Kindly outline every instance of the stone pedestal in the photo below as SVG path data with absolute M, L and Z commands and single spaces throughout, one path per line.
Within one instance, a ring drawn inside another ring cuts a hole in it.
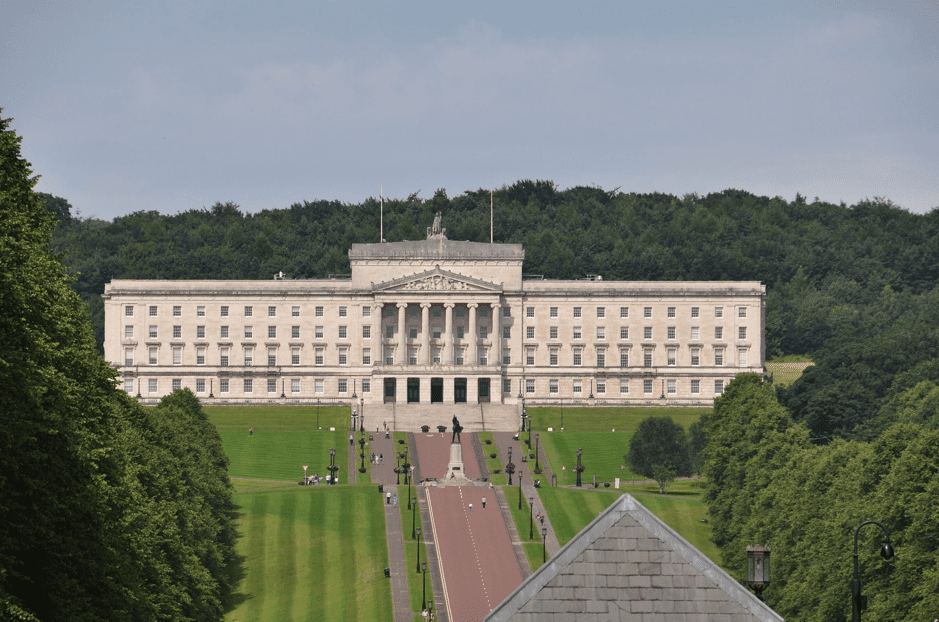
M 448 469 L 446 477 L 447 480 L 454 479 L 466 479 L 464 468 L 462 452 L 462 445 L 458 442 L 452 442 L 450 446 L 450 456 L 448 465 Z

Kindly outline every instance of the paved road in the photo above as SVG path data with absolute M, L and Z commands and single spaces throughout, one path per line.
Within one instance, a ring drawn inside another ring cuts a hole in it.
M 446 475 L 449 458 L 450 444 L 452 435 L 448 433 L 424 433 L 418 432 L 413 434 L 420 459 L 421 477 L 444 479 Z M 481 477 L 479 469 L 470 439 L 470 434 L 462 434 L 462 447 L 464 466 L 466 476 L 471 479 L 476 479 Z
M 486 487 L 467 486 L 453 487 L 427 487 L 428 505 L 441 564 L 441 573 L 447 596 L 447 604 L 451 622 L 479 622 L 523 581 L 503 518 L 496 501 L 494 492 Z M 487 509 L 482 508 L 482 497 L 487 497 Z M 425 454 L 421 448 L 422 465 Z

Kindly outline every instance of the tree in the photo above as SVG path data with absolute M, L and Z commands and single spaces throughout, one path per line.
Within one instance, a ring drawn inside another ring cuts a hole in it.
M 687 440 L 683 428 L 669 417 L 652 417 L 642 421 L 630 441 L 627 457 L 627 464 L 633 472 L 656 480 L 659 485 L 661 493 L 665 494 L 668 483 L 678 476 L 691 476 L 692 469 Z

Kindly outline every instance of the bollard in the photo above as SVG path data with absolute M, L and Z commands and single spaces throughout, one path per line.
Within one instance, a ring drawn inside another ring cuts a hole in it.
M 378 489 L 379 493 L 382 493 L 383 491 L 383 484 L 379 483 L 381 484 L 378 484 Z

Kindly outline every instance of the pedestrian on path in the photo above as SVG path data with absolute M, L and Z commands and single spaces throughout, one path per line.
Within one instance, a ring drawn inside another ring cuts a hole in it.
M 383 464 L 383 454 L 379 454 L 379 464 Z
M 472 511 L 473 507 L 472 503 L 470 503 L 469 506 L 469 511 Z
M 486 505 L 486 499 L 484 496 L 482 499 L 482 506 L 485 511 Z
M 253 427 L 249 427 L 249 437 L 253 437 Z
M 394 495 L 393 500 L 393 504 L 396 509 L 398 505 L 398 499 L 397 495 Z
M 354 443 L 354 439 L 352 434 L 350 434 L 349 441 L 351 447 Z

